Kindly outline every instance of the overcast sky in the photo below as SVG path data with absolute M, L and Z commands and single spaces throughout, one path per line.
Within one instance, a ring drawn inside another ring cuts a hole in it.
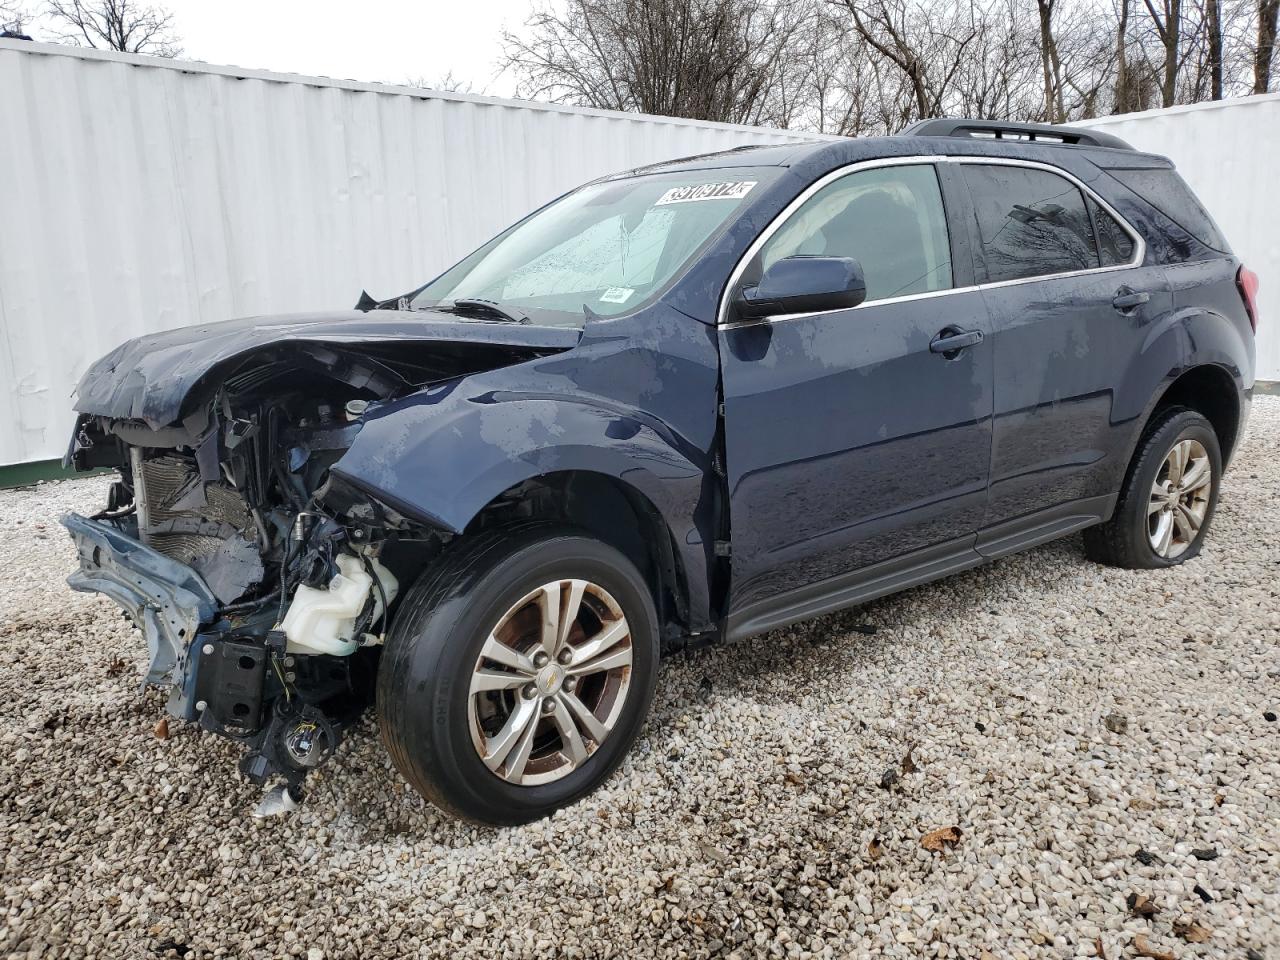
M 173 11 L 186 59 L 343 79 L 399 83 L 418 78 L 436 82 L 451 71 L 455 77 L 472 82 L 475 92 L 505 97 L 514 94 L 514 77 L 497 76 L 502 28 L 520 30 L 531 11 L 532 0 L 258 0 L 156 0 Z

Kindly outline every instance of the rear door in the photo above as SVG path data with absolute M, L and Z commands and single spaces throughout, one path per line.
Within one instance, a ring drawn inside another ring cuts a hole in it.
M 990 453 L 992 359 L 985 305 L 973 282 L 969 255 L 954 256 L 936 165 L 917 161 L 861 169 L 831 178 L 769 229 L 730 292 L 730 302 L 778 258 L 801 255 L 850 256 L 860 260 L 867 280 L 868 299 L 856 308 L 743 322 L 729 315 L 719 328 L 732 537 L 731 634 L 745 634 L 844 605 L 857 582 L 876 577 L 891 585 L 895 572 L 934 564 L 941 574 L 974 556 L 971 545 L 984 514 Z M 978 342 L 949 354 L 935 353 L 930 344 L 946 331 L 971 331 Z
M 1171 305 L 1166 280 L 1159 266 L 1141 266 L 1145 249 L 1139 235 L 1079 182 L 1053 168 L 1019 161 L 959 163 L 973 201 L 972 239 L 993 331 L 995 375 L 993 443 L 990 493 L 978 549 L 986 555 L 998 555 L 1088 524 L 1108 514 L 1125 468 L 1131 424 L 1113 416 L 1114 395 L 1140 351 L 1151 320 Z

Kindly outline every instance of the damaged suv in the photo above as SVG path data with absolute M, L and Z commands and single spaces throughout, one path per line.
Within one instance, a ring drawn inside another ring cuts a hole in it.
M 492 824 L 524 823 L 584 796 L 620 762 L 644 721 L 662 652 L 751 635 L 912 586 L 1081 529 L 1089 557 L 1126 567 L 1163 568 L 1196 556 L 1211 522 L 1223 469 L 1245 428 L 1253 382 L 1256 283 L 1168 162 L 1093 131 L 964 121 L 928 121 L 896 137 L 743 149 L 645 168 L 591 183 L 542 208 L 415 292 L 336 314 L 256 318 L 150 335 L 126 343 L 96 363 L 80 381 L 69 461 L 79 469 L 114 467 L 119 475 L 100 514 L 63 518 L 80 554 L 72 587 L 106 593 L 140 626 L 150 657 L 146 680 L 169 690 L 168 712 L 246 745 L 241 770 L 286 804 L 370 703 L 397 768 L 423 795 L 454 814 Z

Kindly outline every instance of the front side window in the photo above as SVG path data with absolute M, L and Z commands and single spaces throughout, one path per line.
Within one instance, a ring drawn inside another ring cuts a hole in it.
M 861 264 L 866 282 L 868 301 L 948 289 L 953 286 L 950 245 L 940 189 L 934 165 L 928 163 L 871 169 L 852 173 L 827 185 L 806 201 L 762 247 L 758 269 L 760 273 L 784 257 L 803 255 L 855 258 Z
M 962 168 L 974 203 L 981 250 L 985 263 L 988 283 L 1080 271 L 1100 266 L 1091 220 L 1081 190 L 1065 178 L 1043 170 L 1007 165 L 963 164 Z
M 739 167 L 644 175 L 592 184 L 575 191 L 506 231 L 417 292 L 412 301 L 413 308 L 453 309 L 458 300 L 485 300 L 516 308 L 540 323 L 581 327 L 588 312 L 608 317 L 631 311 L 661 291 L 727 223 L 777 175 L 777 169 Z

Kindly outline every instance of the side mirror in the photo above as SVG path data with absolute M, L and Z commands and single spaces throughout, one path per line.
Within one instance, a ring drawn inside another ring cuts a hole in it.
M 866 287 L 862 267 L 856 259 L 846 257 L 792 256 L 777 261 L 767 269 L 758 285 L 743 289 L 736 305 L 738 316 L 747 320 L 783 314 L 813 313 L 855 307 L 865 299 Z

